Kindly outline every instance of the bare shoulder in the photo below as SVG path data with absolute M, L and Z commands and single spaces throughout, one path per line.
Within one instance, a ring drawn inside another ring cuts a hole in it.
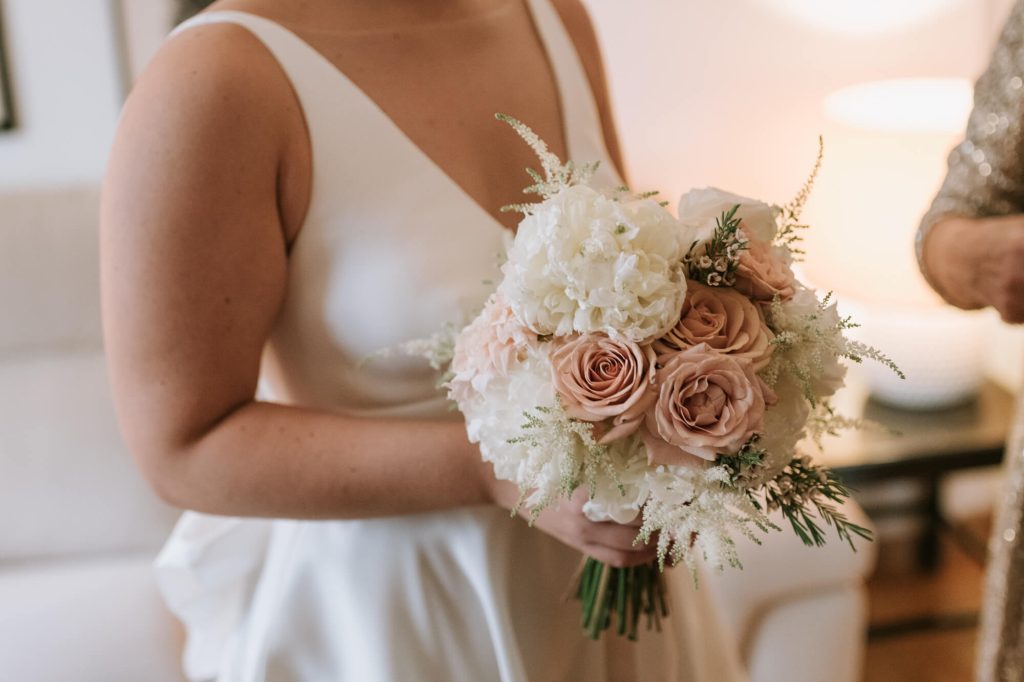
M 584 68 L 597 104 L 603 127 L 606 146 L 613 162 L 624 176 L 624 169 L 617 135 L 615 127 L 609 91 L 599 41 L 592 21 L 588 12 L 581 0 L 552 0 L 553 5 L 558 13 L 575 47 Z
M 120 121 L 110 161 L 106 194 L 116 195 L 141 191 L 169 195 L 175 190 L 213 205 L 225 205 L 224 179 L 246 175 L 245 199 L 250 206 L 257 199 L 271 202 L 270 210 L 281 211 L 282 227 L 290 240 L 297 232 L 304 216 L 309 153 L 303 114 L 287 77 L 266 47 L 244 27 L 227 23 L 195 25 L 169 38 L 150 63 L 131 92 Z
M 252 395 L 260 354 L 286 286 L 286 252 L 278 188 L 286 135 L 280 99 L 275 92 L 274 62 L 259 43 L 237 26 L 200 24 L 169 38 L 138 81 L 122 114 L 108 164 L 101 205 L 101 259 L 105 336 L 118 398 L 135 448 L 152 449 L 154 443 L 184 442 L 215 415 L 224 413 L 223 403 L 239 405 Z
M 256 37 L 243 27 L 225 23 L 194 26 L 175 35 L 164 44 L 135 85 L 126 105 L 126 114 L 160 118 L 189 119 L 190 129 L 198 132 L 207 128 L 238 124 L 240 118 L 271 125 L 281 121 L 276 117 L 287 110 L 291 92 L 286 78 L 272 56 Z

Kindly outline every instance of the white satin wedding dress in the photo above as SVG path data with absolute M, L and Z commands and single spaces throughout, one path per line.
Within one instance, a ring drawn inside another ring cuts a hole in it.
M 723 638 L 707 590 L 694 590 L 687 571 L 671 573 L 672 615 L 661 634 L 644 631 L 635 645 L 609 634 L 596 644 L 581 635 L 578 603 L 563 600 L 581 556 L 495 507 L 359 521 L 258 520 L 185 513 L 156 563 L 159 585 L 170 607 L 188 629 L 184 666 L 190 679 L 226 682 L 555 681 L 617 682 L 621 680 L 723 682 L 742 678 L 733 644 Z M 366 417 L 390 416 L 455 418 L 435 387 L 436 375 L 419 360 L 395 357 L 367 364 L 363 360 L 376 351 L 431 334 L 445 321 L 461 321 L 485 300 L 508 233 L 441 170 L 353 83 L 298 37 L 272 21 L 236 11 L 200 15 L 178 29 L 219 21 L 242 25 L 263 42 L 291 80 L 306 117 L 313 151 L 313 190 L 308 215 L 291 254 L 287 297 L 263 361 L 261 398 Z M 606 152 L 594 99 L 574 48 L 549 0 L 527 0 L 558 83 L 570 155 L 578 161 L 601 160 L 604 170 L 598 182 L 619 185 Z

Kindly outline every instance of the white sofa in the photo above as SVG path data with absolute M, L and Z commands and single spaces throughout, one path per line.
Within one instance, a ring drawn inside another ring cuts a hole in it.
M 105 374 L 99 322 L 97 247 L 98 191 L 88 188 L 0 196 L 0 679 L 35 682 L 179 682 L 180 635 L 157 595 L 150 564 L 177 514 L 159 503 L 141 480 L 118 435 Z M 865 617 L 862 581 L 874 562 L 870 548 L 854 556 L 836 543 L 826 550 L 806 550 L 789 533 L 775 535 L 764 547 L 744 546 L 741 553 L 747 568 L 712 577 L 706 583 L 722 605 L 723 619 L 741 643 L 754 682 L 853 682 L 859 679 Z
M 177 632 L 158 596 L 150 568 L 152 559 L 177 514 L 158 503 L 140 478 L 118 435 L 106 379 L 99 321 L 97 238 L 98 191 L 88 189 L 0 196 L 0 572 L 0 680 L 35 682 L 180 682 L 177 663 Z
M 877 558 L 876 545 L 858 541 L 856 554 L 831 534 L 825 548 L 804 547 L 782 518 L 774 518 L 775 523 L 784 531 L 772 534 L 759 546 L 745 540 L 738 549 L 744 570 L 729 570 L 710 576 L 706 583 L 713 591 L 729 633 L 738 641 L 752 682 L 860 682 L 862 675 L 868 614 L 865 581 L 873 569 Z M 852 520 L 870 528 L 870 522 L 858 506 L 850 501 L 844 510 Z

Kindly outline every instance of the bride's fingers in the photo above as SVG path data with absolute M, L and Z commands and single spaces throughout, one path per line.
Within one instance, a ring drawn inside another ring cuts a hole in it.
M 634 527 L 615 523 L 598 523 L 590 522 L 585 525 L 582 533 L 583 539 L 588 544 L 602 545 L 614 550 L 631 551 L 642 551 L 645 546 L 636 542 L 638 535 L 638 529 Z
M 582 549 L 586 554 L 604 563 L 617 568 L 625 568 L 648 564 L 654 561 L 657 553 L 651 548 L 643 548 L 637 551 L 630 551 L 613 549 L 602 545 L 585 544 Z

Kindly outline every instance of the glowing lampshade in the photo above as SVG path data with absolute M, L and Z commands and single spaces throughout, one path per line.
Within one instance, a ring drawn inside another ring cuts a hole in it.
M 919 276 L 912 247 L 914 230 L 945 175 L 945 155 L 962 135 L 972 102 L 972 88 L 967 80 L 926 78 L 871 81 L 837 90 L 824 98 L 823 109 L 829 125 L 825 132 L 827 165 L 809 217 L 812 223 L 828 227 L 808 234 L 813 256 L 808 262 L 808 274 L 826 288 L 880 303 L 935 306 L 939 300 Z
M 922 78 L 918 79 L 894 79 L 871 82 L 841 89 L 825 99 L 825 111 L 831 119 L 858 129 L 881 132 L 918 134 L 935 133 L 960 134 L 964 129 L 972 101 L 972 85 L 965 79 Z
M 940 14 L 956 5 L 960 0 L 759 0 L 765 4 L 810 26 L 850 34 L 868 34 L 896 30 L 910 26 Z
M 822 210 L 828 217 L 827 223 L 840 228 L 825 238 L 824 250 L 833 256 L 815 265 L 831 269 L 827 276 L 853 296 L 846 297 L 863 325 L 861 339 L 886 351 L 906 371 L 907 381 L 901 381 L 885 368 L 868 364 L 863 372 L 874 398 L 905 407 L 929 409 L 957 403 L 975 394 L 984 376 L 986 342 L 990 337 L 990 317 L 983 314 L 968 314 L 942 306 L 920 279 L 911 246 L 915 228 L 945 172 L 944 156 L 962 135 L 972 104 L 972 88 L 967 80 L 926 78 L 871 81 L 842 89 L 824 98 L 824 112 L 835 125 L 835 162 L 843 178 L 824 190 Z

